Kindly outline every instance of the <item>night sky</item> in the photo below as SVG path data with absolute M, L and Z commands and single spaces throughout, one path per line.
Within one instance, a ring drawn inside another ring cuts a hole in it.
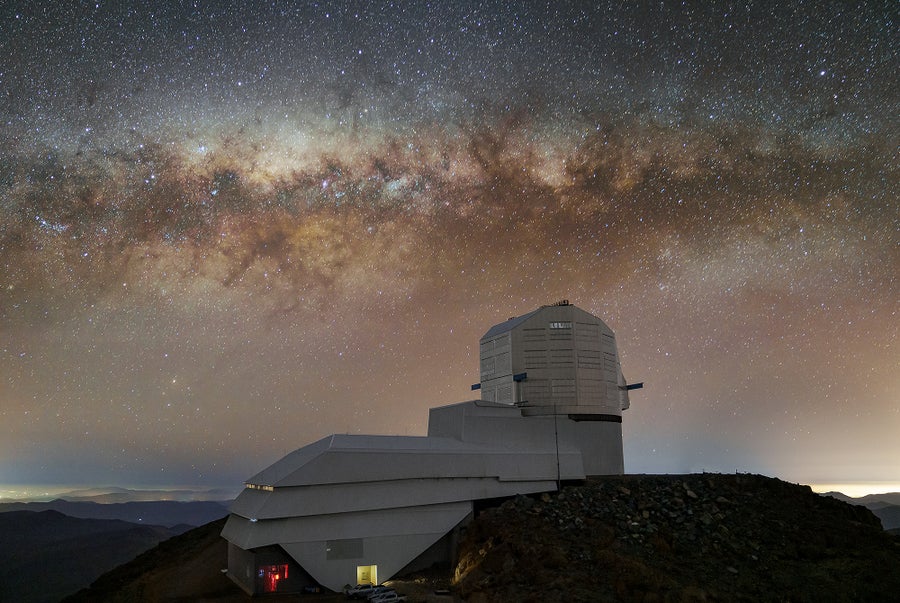
M 3 2 L 0 19 L 0 484 L 235 487 L 285 453 L 331 433 L 425 434 L 428 408 L 470 399 L 478 374 L 478 339 L 491 325 L 563 298 L 602 318 L 616 333 L 625 376 L 645 383 L 624 415 L 626 472 L 752 471 L 803 483 L 900 482 L 900 203 L 897 3 L 793 2 L 702 3 L 470 2 L 122 2 Z

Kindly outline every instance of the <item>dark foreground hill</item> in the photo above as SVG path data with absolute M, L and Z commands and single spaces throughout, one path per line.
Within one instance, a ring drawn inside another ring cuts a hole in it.
M 102 576 L 89 587 L 66 599 L 66 603 L 83 602 L 110 601 L 130 602 L 135 601 L 251 601 L 248 597 L 220 571 L 226 566 L 226 542 L 219 536 L 226 520 L 223 518 L 174 537 L 143 553 L 129 562 Z
M 480 512 L 462 540 L 458 567 L 396 581 L 396 588 L 411 595 L 409 601 L 448 601 L 433 594 L 434 587 L 451 587 L 457 598 L 472 602 L 550 601 L 900 601 L 900 540 L 885 533 L 869 510 L 815 494 L 808 488 L 761 476 L 704 474 L 680 476 L 631 476 L 604 478 L 564 488 L 562 493 L 512 499 Z M 171 539 L 97 580 L 91 587 L 68 601 L 251 601 L 220 572 L 225 565 L 225 542 L 218 536 L 224 523 L 220 520 Z M 294 597 L 270 597 L 279 601 L 314 601 L 341 600 L 340 596 L 301 595 Z
M 18 603 L 34 603 L 57 601 L 62 597 L 83 587 L 101 575 L 176 534 L 173 530 L 159 526 L 139 525 L 117 520 L 71 518 L 54 511 L 13 511 L 0 514 L 0 601 L 14 601 Z

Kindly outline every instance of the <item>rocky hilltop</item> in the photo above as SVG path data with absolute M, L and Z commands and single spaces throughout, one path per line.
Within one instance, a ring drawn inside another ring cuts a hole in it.
M 818 495 L 806 487 L 756 475 L 699 474 L 676 476 L 627 476 L 602 478 L 535 498 L 520 496 L 482 513 L 466 532 L 454 581 L 457 594 L 471 602 L 568 600 L 572 601 L 900 601 L 900 539 L 885 533 L 878 519 L 868 509 Z
M 458 565 L 390 581 L 410 602 L 603 601 L 649 602 L 660 601 L 900 601 L 900 539 L 884 532 L 879 521 L 868 509 L 816 494 L 806 487 L 756 475 L 699 474 L 695 475 L 607 477 L 564 487 L 560 493 L 518 497 L 481 508 L 461 540 Z M 222 520 L 173 538 L 104 576 L 69 601 L 199 600 L 224 602 L 251 601 L 220 571 L 225 565 L 225 543 L 219 536 Z M 309 594 L 266 597 L 274 601 L 342 601 L 343 595 Z M 436 589 L 449 589 L 453 596 L 435 595 Z

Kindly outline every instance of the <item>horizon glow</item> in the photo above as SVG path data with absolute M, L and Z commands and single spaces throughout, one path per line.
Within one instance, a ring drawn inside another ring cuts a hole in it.
M 232 484 L 200 488 L 185 486 L 143 486 L 139 485 L 123 486 L 102 486 L 43 484 L 0 484 L 0 502 L 20 502 L 43 501 L 81 490 L 95 490 L 105 492 L 113 492 L 121 489 L 148 494 L 154 492 L 191 491 L 198 495 L 207 494 L 211 491 L 222 490 L 237 496 L 241 489 Z M 900 493 L 900 482 L 854 482 L 850 483 L 806 483 L 815 493 L 824 494 L 830 492 L 838 492 L 852 498 L 860 498 L 870 495 Z

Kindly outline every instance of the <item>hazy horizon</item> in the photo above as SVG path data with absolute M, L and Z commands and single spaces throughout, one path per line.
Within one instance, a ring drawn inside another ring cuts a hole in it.
M 191 492 L 199 496 L 210 493 L 227 493 L 231 495 L 220 500 L 226 500 L 236 497 L 243 488 L 243 484 L 218 487 L 200 486 L 151 486 L 135 485 L 125 486 L 103 485 L 97 486 L 75 485 L 45 484 L 8 484 L 0 483 L 0 502 L 46 501 L 64 495 L 86 490 L 98 490 L 97 494 L 106 492 L 110 493 L 125 490 L 130 492 L 141 493 Z
M 22 502 L 50 500 L 54 497 L 82 490 L 116 491 L 122 489 L 139 492 L 150 492 L 189 491 L 200 495 L 211 492 L 226 492 L 231 494 L 231 498 L 236 497 L 243 488 L 243 484 L 237 485 L 205 486 L 173 485 L 165 486 L 155 485 L 151 486 L 141 485 L 120 486 L 102 485 L 87 486 L 83 485 L 26 484 L 0 484 L 0 502 Z M 809 486 L 815 492 L 822 494 L 830 492 L 838 492 L 852 498 L 859 498 L 869 495 L 900 493 L 900 482 L 848 483 L 811 483 L 793 482 Z M 767 476 L 781 479 L 777 476 Z

